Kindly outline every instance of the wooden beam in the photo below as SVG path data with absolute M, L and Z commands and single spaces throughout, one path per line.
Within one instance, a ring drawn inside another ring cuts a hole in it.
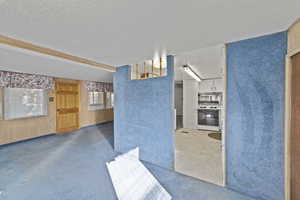
M 1 43 L 15 47 L 24 49 L 52 56 L 64 59 L 83 64 L 86 64 L 94 67 L 98 67 L 108 71 L 114 72 L 116 71 L 115 67 L 108 65 L 100 63 L 98 63 L 94 61 L 79 57 L 75 56 L 65 53 L 54 50 L 36 45 L 26 42 L 19 40 L 18 40 L 1 35 L 0 36 L 0 43 Z

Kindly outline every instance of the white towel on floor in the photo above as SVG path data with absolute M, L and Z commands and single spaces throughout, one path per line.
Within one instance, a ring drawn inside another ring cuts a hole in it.
M 108 163 L 106 163 L 112 182 L 119 200 L 171 200 L 171 196 L 160 184 L 155 178 L 148 170 L 139 160 L 139 149 L 137 148 L 130 151 L 115 158 L 115 160 Z

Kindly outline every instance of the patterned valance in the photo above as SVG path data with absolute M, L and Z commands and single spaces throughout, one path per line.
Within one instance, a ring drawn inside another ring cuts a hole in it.
M 4 71 L 0 71 L 0 87 L 9 87 L 11 78 L 11 73 L 9 72 Z
M 100 82 L 86 81 L 86 87 L 88 91 L 92 91 L 105 92 L 113 92 L 113 84 L 111 83 Z
M 55 85 L 54 78 L 46 76 L 40 75 L 28 74 L 24 73 L 12 72 L 4 71 L 0 71 L 0 87 L 19 88 L 38 89 L 54 89 Z

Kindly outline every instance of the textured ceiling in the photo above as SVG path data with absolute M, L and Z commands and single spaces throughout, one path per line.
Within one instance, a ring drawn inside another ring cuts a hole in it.
M 6 45 L 0 45 L 0 70 L 22 72 L 29 73 L 46 75 L 55 77 L 72 79 L 79 80 L 104 81 L 108 82 L 112 82 L 113 77 L 113 73 L 108 71 L 103 70 L 97 67 L 93 67 L 86 65 L 64 60 L 49 56 L 32 52 L 5 46 Z
M 187 65 L 186 64 L 190 65 L 193 69 L 200 77 L 204 79 L 211 78 L 218 78 L 223 76 L 223 72 L 225 64 L 224 45 L 215 45 L 217 46 L 213 46 L 200 49 L 189 52 L 183 53 L 175 56 L 175 80 L 178 81 L 185 79 L 192 79 L 183 69 L 183 65 Z
M 84 0 L 0 0 L 0 34 L 29 42 L 100 62 L 116 66 L 133 63 L 142 60 L 152 58 L 155 52 L 166 52 L 170 54 L 179 54 L 205 47 L 285 30 L 299 17 L 300 0 L 294 0 L 208 0 L 190 0 L 186 1 L 176 0 Z

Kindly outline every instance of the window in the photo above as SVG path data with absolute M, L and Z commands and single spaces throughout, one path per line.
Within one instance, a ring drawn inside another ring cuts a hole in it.
M 44 116 L 48 114 L 48 94 L 47 90 L 37 89 L 12 88 L 4 88 L 4 119 L 7 120 L 40 116 Z
M 106 92 L 106 108 L 108 109 L 113 108 L 114 104 L 114 94 L 111 92 Z
M 137 80 L 142 79 L 155 78 L 167 76 L 167 58 L 165 57 L 159 57 L 161 58 L 156 57 L 155 59 L 151 60 L 147 60 L 141 63 L 139 63 L 131 65 L 131 80 Z
M 103 109 L 105 108 L 104 99 L 104 92 L 100 92 L 92 91 L 93 92 L 89 92 L 89 104 L 88 109 L 91 110 L 96 110 Z

